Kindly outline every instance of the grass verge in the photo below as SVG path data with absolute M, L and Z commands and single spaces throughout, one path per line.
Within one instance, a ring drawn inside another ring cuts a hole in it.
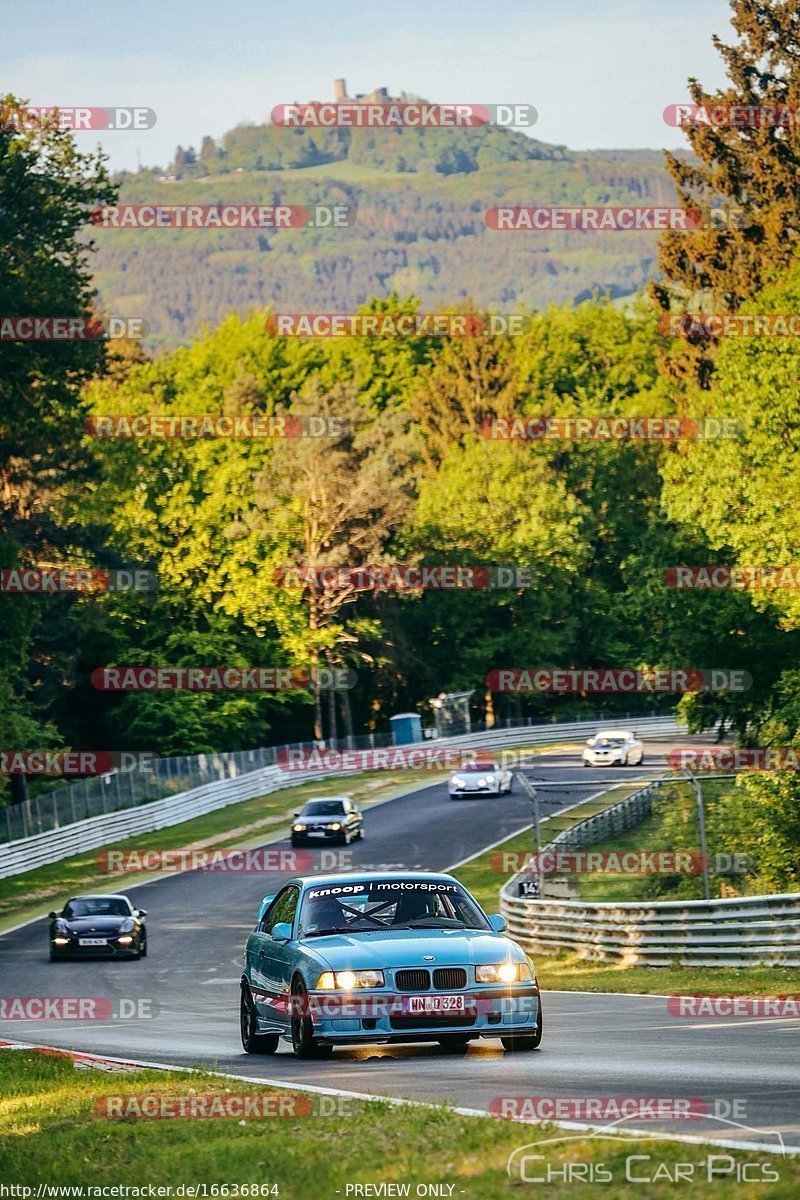
M 112 1076 L 96 1070 L 77 1071 L 68 1057 L 10 1049 L 0 1054 L 0 1174 L 5 1184 L 37 1189 L 39 1185 L 98 1187 L 121 1185 L 148 1187 L 206 1186 L 206 1196 L 236 1197 L 234 1185 L 276 1188 L 249 1195 L 278 1196 L 283 1200 L 344 1200 L 349 1185 L 408 1185 L 408 1192 L 385 1189 L 385 1194 L 416 1196 L 418 1185 L 446 1185 L 441 1195 L 476 1200 L 519 1194 L 519 1179 L 510 1179 L 505 1168 L 510 1154 L 523 1147 L 544 1157 L 525 1162 L 526 1175 L 546 1176 L 548 1172 L 578 1172 L 570 1187 L 557 1175 L 551 1195 L 568 1195 L 577 1200 L 596 1194 L 594 1181 L 580 1183 L 602 1168 L 612 1179 L 600 1178 L 606 1200 L 620 1200 L 632 1186 L 626 1179 L 627 1158 L 642 1155 L 628 1169 L 640 1178 L 648 1176 L 647 1197 L 674 1197 L 677 1164 L 691 1164 L 702 1195 L 716 1200 L 757 1195 L 765 1200 L 787 1200 L 800 1192 L 800 1159 L 753 1151 L 725 1151 L 653 1138 L 629 1140 L 581 1136 L 555 1127 L 462 1117 L 445 1108 L 425 1108 L 288 1092 L 209 1075 L 151 1071 Z M 141 1102 L 129 1098 L 159 1095 L 158 1104 L 199 1103 L 232 1106 L 231 1096 L 283 1097 L 284 1112 L 294 1102 L 293 1116 L 153 1119 L 103 1116 L 105 1097 L 113 1096 L 118 1111 L 135 1111 Z M 716 1153 L 728 1173 L 708 1181 L 709 1159 Z M 747 1162 L 751 1178 L 772 1180 L 746 1185 L 736 1180 Z M 529 1144 L 553 1138 L 565 1139 L 538 1147 Z

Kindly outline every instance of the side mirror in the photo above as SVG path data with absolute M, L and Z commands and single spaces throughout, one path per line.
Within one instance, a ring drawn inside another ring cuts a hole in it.
M 292 932 L 291 924 L 287 922 L 279 922 L 274 926 L 270 932 L 272 939 L 278 942 L 287 942 L 291 940 Z
M 500 914 L 490 914 L 488 917 L 490 925 L 495 932 L 505 932 L 507 927 L 505 918 Z
M 139 909 L 138 908 L 137 913 L 139 917 L 146 917 L 147 913 L 147 911 L 143 909 Z
M 294 820 L 298 819 L 299 815 L 299 812 L 295 812 L 293 815 L 293 820 Z
M 55 911 L 51 911 L 48 915 L 49 919 L 57 919 L 60 915 L 59 913 Z

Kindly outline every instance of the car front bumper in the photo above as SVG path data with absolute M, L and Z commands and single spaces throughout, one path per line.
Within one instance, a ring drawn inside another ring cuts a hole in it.
M 351 996 L 331 1005 L 332 994 L 328 992 L 310 993 L 309 998 L 315 1036 L 331 1043 L 388 1042 L 434 1040 L 449 1034 L 496 1038 L 517 1033 L 534 1035 L 538 1023 L 540 1007 L 538 986 L 534 984 L 501 990 L 477 989 L 456 994 L 464 994 L 466 1013 L 432 1017 L 406 1014 L 404 1003 L 409 993 L 365 992 L 357 998 Z
M 491 787 L 486 787 L 460 788 L 450 785 L 449 790 L 450 796 L 488 795 L 497 796 L 501 795 L 500 785 L 498 784 Z
M 307 844 L 311 846 L 325 842 L 340 841 L 344 840 L 347 831 L 343 828 L 338 830 L 324 829 L 316 830 L 312 835 L 308 831 L 300 832 L 291 831 L 291 840 L 293 844 Z
M 81 946 L 76 943 L 72 943 L 67 946 L 54 946 L 51 941 L 50 948 L 54 957 L 65 958 L 125 958 L 136 957 L 139 952 L 139 945 L 135 943 L 123 947 L 110 943 L 104 946 Z

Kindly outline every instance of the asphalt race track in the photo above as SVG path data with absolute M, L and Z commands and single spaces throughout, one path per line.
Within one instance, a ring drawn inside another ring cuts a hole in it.
M 665 997 L 555 992 L 544 995 L 545 1034 L 540 1052 L 520 1054 L 505 1053 L 499 1041 L 473 1042 L 465 1056 L 452 1055 L 434 1044 L 338 1049 L 326 1063 L 296 1060 L 285 1042 L 274 1056 L 248 1056 L 241 1050 L 237 1023 L 242 949 L 263 895 L 276 890 L 286 876 L 192 871 L 138 886 L 119 886 L 148 911 L 149 955 L 143 961 L 50 963 L 47 954 L 47 922 L 39 920 L 0 937 L 0 994 L 10 996 L 103 996 L 118 1010 L 121 999 L 151 1005 L 152 1015 L 88 1021 L 0 1020 L 0 1038 L 178 1065 L 197 1065 L 277 1081 L 431 1101 L 442 1100 L 473 1109 L 485 1109 L 496 1096 L 594 1097 L 598 1096 L 691 1097 L 700 1099 L 721 1117 L 646 1124 L 676 1133 L 776 1144 L 780 1133 L 787 1147 L 800 1149 L 800 1020 L 749 1018 L 678 1019 L 669 1015 Z M 518 787 L 511 797 L 450 801 L 444 782 L 365 811 L 366 839 L 350 846 L 353 867 L 445 869 L 530 823 L 530 802 Z M 579 801 L 627 772 L 583 770 L 573 752 L 544 756 L 527 774 L 564 784 L 542 792 L 542 817 Z M 648 742 L 646 766 L 629 771 L 632 779 L 659 773 L 669 742 Z

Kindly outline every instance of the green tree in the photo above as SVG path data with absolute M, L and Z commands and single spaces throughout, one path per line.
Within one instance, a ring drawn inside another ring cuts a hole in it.
M 86 560 L 87 532 L 69 528 L 59 509 L 65 491 L 79 487 L 91 475 L 91 460 L 82 446 L 82 423 L 85 411 L 80 386 L 103 366 L 103 348 L 101 341 L 55 341 L 3 340 L 0 379 L 0 560 L 8 567 Z M 0 101 L 4 119 L 0 128 L 0 312 L 5 317 L 92 317 L 94 295 L 89 266 L 93 242 L 85 236 L 91 209 L 114 201 L 115 195 L 101 157 L 77 152 L 72 136 L 49 123 L 28 130 L 16 118 L 26 106 L 10 94 Z M 63 597 L 40 598 L 16 594 L 0 597 L 0 740 L 4 746 L 30 747 L 59 740 L 35 698 L 40 670 L 53 670 L 52 644 L 46 664 L 36 637 L 42 619 L 65 610 Z
M 745 128 L 733 122 L 728 125 L 699 123 L 685 129 L 694 158 L 666 152 L 666 166 L 675 183 L 680 204 L 703 213 L 703 229 L 690 233 L 669 230 L 660 240 L 659 263 L 664 281 L 653 286 L 653 294 L 660 312 L 695 310 L 733 312 L 789 264 L 800 233 L 800 133 L 796 125 L 757 123 Z M 795 0 L 731 0 L 732 22 L 740 41 L 726 46 L 717 35 L 712 39 L 723 60 L 730 83 L 712 94 L 695 79 L 689 79 L 689 92 L 694 105 L 797 106 L 800 101 L 800 8 Z M 712 357 L 707 340 L 678 345 L 667 361 L 671 372 L 706 384 L 710 376 Z M 711 210 L 721 208 L 721 220 L 711 221 Z

